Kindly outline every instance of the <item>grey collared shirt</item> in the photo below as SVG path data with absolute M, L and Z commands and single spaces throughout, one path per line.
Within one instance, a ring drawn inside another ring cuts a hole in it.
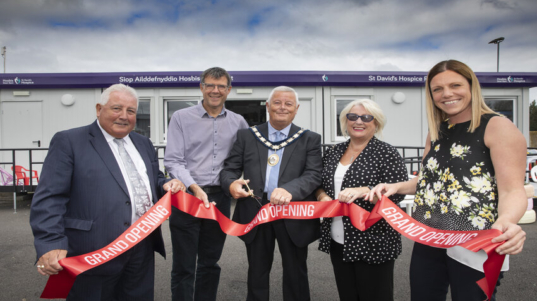
M 223 167 L 223 163 L 236 139 L 237 130 L 248 128 L 248 124 L 242 116 L 223 108 L 221 113 L 216 118 L 209 115 L 200 101 L 198 105 L 176 111 L 172 117 L 168 129 L 167 143 L 164 161 L 164 166 L 171 176 L 180 180 L 185 184 L 187 188 L 194 184 L 201 186 L 213 185 L 220 186 L 219 174 Z

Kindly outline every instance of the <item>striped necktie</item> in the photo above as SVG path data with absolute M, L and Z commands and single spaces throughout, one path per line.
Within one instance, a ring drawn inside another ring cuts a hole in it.
M 132 194 L 134 199 L 136 211 L 136 215 L 140 217 L 152 206 L 147 189 L 130 156 L 127 152 L 124 146 L 125 141 L 122 139 L 117 139 L 117 138 L 113 140 L 118 146 L 120 156 L 122 160 L 132 187 Z

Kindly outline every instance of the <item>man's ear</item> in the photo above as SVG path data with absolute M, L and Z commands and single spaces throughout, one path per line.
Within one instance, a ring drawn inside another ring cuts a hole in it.
M 96 103 L 96 111 L 97 119 L 100 115 L 100 112 L 102 108 L 102 106 L 99 102 L 97 105 Z

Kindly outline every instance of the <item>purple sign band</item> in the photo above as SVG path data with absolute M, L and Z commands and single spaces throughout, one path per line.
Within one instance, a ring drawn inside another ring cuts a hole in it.
M 27 89 L 50 88 L 104 88 L 116 83 L 123 83 L 135 87 L 195 87 L 199 85 L 201 72 L 135 72 L 113 73 L 40 73 L 0 74 L 0 89 Z M 386 72 L 304 71 L 230 71 L 233 86 L 277 86 L 281 85 L 294 86 L 384 86 L 424 87 L 427 72 Z M 476 74 L 483 87 L 537 87 L 537 73 L 484 72 Z

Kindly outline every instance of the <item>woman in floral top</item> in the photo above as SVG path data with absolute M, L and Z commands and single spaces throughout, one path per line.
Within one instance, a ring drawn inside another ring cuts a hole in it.
M 453 60 L 439 62 L 429 72 L 426 84 L 426 99 L 429 133 L 427 138 L 420 176 L 409 181 L 393 184 L 381 184 L 375 187 L 366 198 L 379 197 L 383 194 L 389 196 L 393 194 L 415 194 L 414 218 L 426 225 L 437 229 L 465 231 L 491 229 L 498 229 L 503 233 L 491 241 L 506 242 L 495 250 L 500 254 L 517 254 L 522 250 L 526 234 L 517 223 L 524 213 L 527 202 L 523 186 L 525 173 L 526 142 L 522 134 L 510 120 L 493 112 L 485 103 L 481 93 L 480 85 L 473 71 L 463 63 Z M 422 300 L 445 300 L 449 286 L 453 300 L 483 300 L 487 297 L 475 282 L 484 277 L 482 264 L 486 259 L 486 254 L 482 252 L 474 253 L 461 247 L 446 249 L 435 248 L 415 243 L 410 268 L 411 297 L 413 301 Z M 502 269 L 508 269 L 508 261 Z

